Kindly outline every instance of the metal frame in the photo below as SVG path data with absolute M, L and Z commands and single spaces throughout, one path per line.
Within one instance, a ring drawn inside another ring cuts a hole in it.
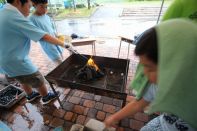
M 120 57 L 120 53 L 122 42 L 123 41 L 128 43 L 128 47 L 127 56 L 127 60 L 130 52 L 130 44 L 133 44 L 133 40 L 130 39 L 122 36 L 120 36 L 121 40 L 120 38 L 120 42 L 118 54 L 118 59 Z

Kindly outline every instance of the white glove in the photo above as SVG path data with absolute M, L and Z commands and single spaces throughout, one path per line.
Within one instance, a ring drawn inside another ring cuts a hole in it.
M 73 49 L 73 46 L 69 44 L 65 43 L 64 47 L 71 52 L 77 54 L 77 51 Z

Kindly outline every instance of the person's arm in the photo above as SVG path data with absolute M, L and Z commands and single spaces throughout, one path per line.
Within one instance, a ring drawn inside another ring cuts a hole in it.
M 43 40 L 53 44 L 62 46 L 63 48 L 65 46 L 64 41 L 62 41 L 58 39 L 55 37 L 48 35 L 50 34 L 45 34 L 42 38 Z
M 138 112 L 143 111 L 144 108 L 148 106 L 150 102 L 146 101 L 142 98 L 142 99 L 138 101 L 136 100 L 134 100 L 129 103 L 122 109 L 116 113 L 106 118 L 104 122 L 106 126 L 106 127 L 110 127 L 112 126 L 124 118 L 129 117 L 127 116 L 131 116 L 137 113 Z

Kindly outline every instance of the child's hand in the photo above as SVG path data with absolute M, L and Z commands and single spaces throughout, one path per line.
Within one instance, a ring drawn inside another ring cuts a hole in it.
M 114 117 L 114 115 L 110 115 L 112 116 L 107 117 L 104 122 L 106 127 L 108 128 L 109 127 L 116 127 L 116 124 L 118 124 L 118 119 L 117 121 Z

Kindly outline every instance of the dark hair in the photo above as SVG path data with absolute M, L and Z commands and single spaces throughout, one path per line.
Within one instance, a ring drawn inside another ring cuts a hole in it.
M 20 1 L 22 5 L 22 6 L 29 1 L 27 0 L 20 0 Z M 7 0 L 8 1 L 6 2 L 11 4 L 15 1 L 13 0 Z
M 48 0 L 30 0 L 35 4 L 44 4 L 48 3 Z
M 158 60 L 158 49 L 157 36 L 155 28 L 151 28 L 147 30 L 139 36 L 136 40 L 135 54 L 138 56 L 144 55 L 149 59 L 156 64 L 157 64 Z

